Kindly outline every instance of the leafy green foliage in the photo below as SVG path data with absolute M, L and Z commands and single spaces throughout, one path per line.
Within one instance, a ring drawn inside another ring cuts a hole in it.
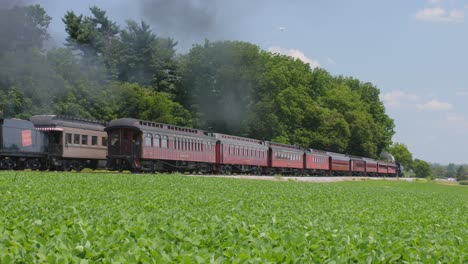
M 389 147 L 389 151 L 394 157 L 396 161 L 400 163 L 406 168 L 412 168 L 413 158 L 412 154 L 411 153 L 408 149 L 406 145 L 401 143 L 394 143 Z
M 413 170 L 415 174 L 416 177 L 421 178 L 428 178 L 432 176 L 432 169 L 430 165 L 425 161 L 417 159 L 415 159 L 413 163 Z
M 468 179 L 468 174 L 465 170 L 464 166 L 459 166 L 459 169 L 458 167 L 456 177 L 457 181 L 461 181 L 460 182 Z
M 467 259 L 466 243 L 468 239 L 467 212 L 468 192 L 465 186 L 449 186 L 425 183 L 378 181 L 313 184 L 290 182 L 274 182 L 213 178 L 154 175 L 104 174 L 75 174 L 16 172 L 0 172 L 0 259 L 1 263 L 82 263 L 91 262 L 114 263 L 237 263 L 241 262 L 256 263 L 393 263 L 430 263 L 436 260 L 442 263 L 464 263 Z
M 0 109 L 4 117 L 17 117 L 26 118 L 34 114 L 63 114 L 105 120 L 121 117 L 132 117 L 186 126 L 193 126 L 207 130 L 301 146 L 375 158 L 390 145 L 394 130 L 393 120 L 387 116 L 376 87 L 353 78 L 339 76 L 335 77 L 323 69 L 311 69 L 309 65 L 297 59 L 264 51 L 254 44 L 238 41 L 217 41 L 194 45 L 188 54 L 176 55 L 177 42 L 171 38 L 158 38 L 147 23 L 128 20 L 122 28 L 107 15 L 105 10 L 91 6 L 89 16 L 67 12 L 62 19 L 67 35 L 67 48 L 59 48 L 41 51 L 43 41 L 48 38 L 47 27 L 51 19 L 39 5 L 27 7 L 0 11 L 11 18 L 21 30 L 10 38 L 3 38 L 0 42 L 6 49 L 0 51 Z M 20 32 L 30 32 L 27 40 Z

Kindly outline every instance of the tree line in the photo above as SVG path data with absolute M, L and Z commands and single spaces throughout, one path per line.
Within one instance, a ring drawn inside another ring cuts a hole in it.
M 263 50 L 255 44 L 239 41 L 212 41 L 196 44 L 185 54 L 176 53 L 177 40 L 157 36 L 147 23 L 128 20 L 124 26 L 120 26 L 109 18 L 104 10 L 91 6 L 89 16 L 69 11 L 62 17 L 67 35 L 65 47 L 45 49 L 44 44 L 49 37 L 48 28 L 51 18 L 39 4 L 0 10 L 0 110 L 3 117 L 27 118 L 34 114 L 56 113 L 102 120 L 109 120 L 120 117 L 130 117 L 197 128 L 230 134 L 331 151 L 375 158 L 385 149 L 398 155 L 398 145 L 391 146 L 395 126 L 393 120 L 386 114 L 384 106 L 379 97 L 380 91 L 375 85 L 351 77 L 333 76 L 324 69 L 317 68 L 311 69 L 309 65 L 297 59 Z

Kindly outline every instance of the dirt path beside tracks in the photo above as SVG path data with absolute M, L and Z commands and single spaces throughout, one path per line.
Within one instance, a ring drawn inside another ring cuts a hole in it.
M 285 181 L 308 182 L 320 182 L 324 183 L 329 182 L 354 181 L 367 180 L 395 180 L 410 181 L 414 181 L 414 178 L 406 178 L 372 177 L 356 177 L 352 176 L 346 177 L 291 177 L 287 176 L 283 177 L 279 176 L 267 176 L 245 175 L 208 175 L 206 176 L 215 177 L 231 178 L 242 179 L 260 180 L 281 181 Z M 195 174 L 190 176 L 196 176 Z

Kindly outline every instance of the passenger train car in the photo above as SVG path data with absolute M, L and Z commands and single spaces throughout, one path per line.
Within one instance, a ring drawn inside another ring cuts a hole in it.
M 399 172 L 399 163 L 382 161 L 361 157 L 312 149 L 304 149 L 300 147 L 222 134 L 129 118 L 112 120 L 105 129 L 109 136 L 108 157 L 109 168 L 120 171 L 129 170 L 134 172 L 149 171 L 182 171 L 229 174 L 233 173 L 297 175 L 316 175 L 397 176 Z
M 67 171 L 74 170 L 79 171 L 85 168 L 95 169 L 99 167 L 105 167 L 107 151 L 107 134 L 104 130 L 106 123 L 99 121 L 69 117 L 60 115 L 35 115 L 30 118 L 36 130 L 44 132 L 47 139 L 47 149 L 48 162 L 47 166 L 49 170 L 63 170 Z
M 276 174 L 289 175 L 396 176 L 401 174 L 401 166 L 397 163 L 313 149 L 306 149 L 296 146 L 223 134 L 130 118 L 113 119 L 110 123 L 58 115 L 37 115 L 30 118 L 31 121 L 15 119 L 0 119 L 0 169 L 27 169 L 79 171 L 85 168 L 95 169 L 101 167 L 119 171 L 128 170 L 135 172 L 170 172 L 175 171 L 201 173 L 274 175 Z

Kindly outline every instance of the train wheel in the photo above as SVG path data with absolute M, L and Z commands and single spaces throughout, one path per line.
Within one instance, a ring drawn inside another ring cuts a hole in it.
M 262 175 L 263 171 L 264 170 L 260 167 L 255 167 L 254 170 L 254 174 L 257 175 Z
M 63 170 L 69 172 L 71 171 L 73 167 L 71 163 L 67 162 L 64 162 L 63 166 Z
M 73 165 L 73 169 L 77 172 L 81 172 L 82 168 L 83 170 L 83 164 L 82 166 L 81 162 L 74 162 Z
M 222 167 L 222 174 L 228 175 L 231 174 L 232 170 L 231 166 L 230 165 L 226 165 Z

